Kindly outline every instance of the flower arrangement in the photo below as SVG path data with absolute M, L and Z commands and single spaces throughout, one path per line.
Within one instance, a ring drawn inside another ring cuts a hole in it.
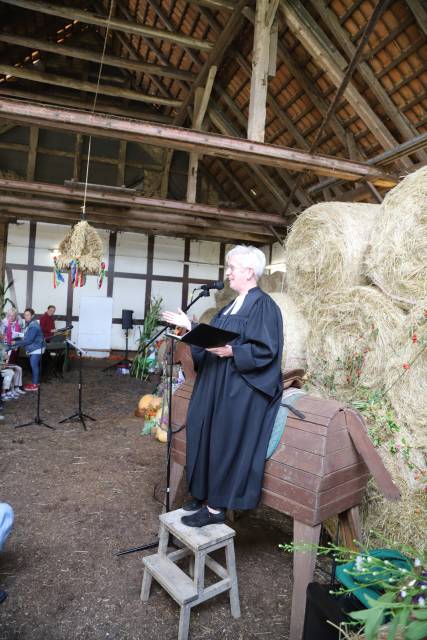
M 370 552 L 362 548 L 357 552 L 331 543 L 326 546 L 315 546 L 308 544 L 284 544 L 279 546 L 286 552 L 305 551 L 316 549 L 319 556 L 331 556 L 341 567 L 341 573 L 349 578 L 341 581 L 355 586 L 345 586 L 330 591 L 336 594 L 354 593 L 357 597 L 361 589 L 365 592 L 364 598 L 369 608 L 362 608 L 349 614 L 355 624 L 361 625 L 363 633 L 366 640 L 375 640 L 382 632 L 384 623 L 387 633 L 387 640 L 394 640 L 401 637 L 405 640 L 422 640 L 427 638 L 427 555 L 410 548 L 404 548 L 396 552 L 389 550 L 377 550 Z

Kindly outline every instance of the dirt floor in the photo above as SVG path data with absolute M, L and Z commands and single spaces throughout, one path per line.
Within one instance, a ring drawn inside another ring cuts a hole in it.
M 148 603 L 141 603 L 139 597 L 142 575 L 142 552 L 116 558 L 115 551 L 155 540 L 162 506 L 153 494 L 158 484 L 157 497 L 161 499 L 165 476 L 165 447 L 150 436 L 140 436 L 141 422 L 132 415 L 137 399 L 151 386 L 129 377 L 101 371 L 106 362 L 85 362 L 84 410 L 96 419 L 85 432 L 79 423 L 57 423 L 77 409 L 77 370 L 71 370 L 62 381 L 55 379 L 42 386 L 41 415 L 55 430 L 36 425 L 14 430 L 14 425 L 33 418 L 37 397 L 29 392 L 19 400 L 6 402 L 4 412 L 5 419 L 0 425 L 1 500 L 9 502 L 15 510 L 15 527 L 0 558 L 0 587 L 8 591 L 9 597 L 0 607 L 0 640 L 81 640 L 119 639 L 167 640 L 176 638 L 178 630 L 178 607 L 160 587 L 154 586 Z M 238 621 L 231 618 L 226 594 L 193 609 L 191 617 L 190 640 L 239 640 L 287 638 L 292 584 L 291 558 L 278 549 L 278 543 L 290 540 L 292 521 L 275 512 L 262 509 L 245 514 L 232 525 L 237 529 L 236 548 L 242 615 Z

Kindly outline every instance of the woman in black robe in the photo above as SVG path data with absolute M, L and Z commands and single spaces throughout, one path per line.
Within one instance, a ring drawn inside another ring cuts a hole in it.
M 189 407 L 187 422 L 187 478 L 192 500 L 183 507 L 188 511 L 198 509 L 196 513 L 183 517 L 183 522 L 190 526 L 201 526 L 225 521 L 225 509 L 250 509 L 256 507 L 260 497 L 266 454 L 271 433 L 282 395 L 281 364 L 283 344 L 283 323 L 280 309 L 272 299 L 257 286 L 257 281 L 265 267 L 265 255 L 256 247 L 237 246 L 227 254 L 227 266 L 226 275 L 232 288 L 240 295 L 234 301 L 219 311 L 210 323 L 215 326 L 238 333 L 239 337 L 224 347 L 210 349 L 192 348 L 193 360 L 198 373 Z M 190 328 L 192 323 L 180 309 L 177 314 L 166 312 L 162 315 L 168 322 Z

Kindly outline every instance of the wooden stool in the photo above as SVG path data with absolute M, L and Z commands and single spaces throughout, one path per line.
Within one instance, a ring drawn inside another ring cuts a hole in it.
M 142 601 L 148 601 L 153 577 L 181 607 L 178 640 L 187 640 L 188 636 L 191 608 L 225 591 L 229 590 L 231 613 L 234 618 L 240 618 L 240 609 L 233 538 L 236 532 L 225 524 L 211 525 L 200 528 L 193 528 L 183 525 L 180 518 L 187 513 L 182 509 L 160 515 L 160 527 L 158 552 L 143 559 L 144 571 L 140 597 Z M 208 555 L 221 548 L 225 548 L 226 569 Z M 205 587 L 205 565 L 221 579 L 215 584 Z M 185 547 L 168 553 L 168 544 L 170 534 L 179 540 Z M 189 556 L 189 571 L 190 577 L 175 564 L 179 559 Z

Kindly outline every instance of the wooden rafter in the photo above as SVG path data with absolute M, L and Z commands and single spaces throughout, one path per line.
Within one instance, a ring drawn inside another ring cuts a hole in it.
M 314 20 L 307 10 L 299 0 L 280 0 L 280 7 L 289 28 L 314 59 L 327 73 L 334 86 L 339 87 L 345 78 L 344 68 L 348 66 L 346 62 Z M 395 146 L 397 142 L 393 136 L 360 93 L 353 82 L 348 82 L 344 95 L 356 112 L 383 147 L 385 149 Z
M 89 82 L 55 74 L 42 72 L 9 65 L 0 64 L 0 72 L 7 76 L 14 77 L 45 84 L 70 88 L 72 89 L 127 99 L 152 104 L 164 105 L 174 107 L 180 107 L 182 102 L 172 98 L 168 98 L 146 94 L 125 88 L 106 85 Z
M 403 136 L 405 140 L 409 140 L 418 133 L 416 128 L 403 114 L 396 106 L 368 64 L 362 60 L 357 64 L 358 70 L 381 104 L 393 123 Z M 352 43 L 348 33 L 341 25 L 335 13 L 329 8 L 324 0 L 311 0 L 311 2 L 327 25 L 342 48 L 351 60 L 356 50 L 356 46 Z M 421 153 L 419 157 L 421 161 L 426 159 L 425 153 Z
M 26 47 L 36 50 L 44 51 L 59 55 L 88 61 L 98 63 L 102 60 L 105 65 L 136 72 L 170 78 L 180 79 L 187 82 L 191 82 L 195 79 L 195 75 L 190 72 L 184 71 L 170 66 L 145 63 L 107 54 L 103 57 L 94 51 L 66 45 L 57 44 L 34 38 L 24 37 L 12 34 L 0 32 L 0 42 Z
M 420 0 L 407 0 L 407 3 L 418 23 L 425 35 L 427 35 L 427 8 L 425 3 Z
M 208 42 L 179 34 L 161 30 L 124 20 L 112 18 L 109 22 L 107 18 L 101 17 L 88 11 L 79 10 L 73 7 L 61 6 L 37 0 L 1 0 L 4 3 L 42 13 L 79 21 L 86 24 L 95 25 L 106 29 L 109 25 L 110 30 L 145 36 L 149 38 L 155 38 L 206 51 L 212 50 L 212 44 Z

